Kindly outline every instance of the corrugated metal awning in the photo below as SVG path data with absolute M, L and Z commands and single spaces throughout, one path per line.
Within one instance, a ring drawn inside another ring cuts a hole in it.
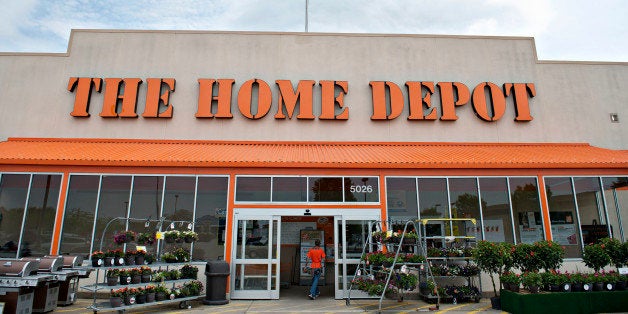
M 17 138 L 0 143 L 0 164 L 23 165 L 87 165 L 91 166 L 176 167 L 283 167 L 318 168 L 387 168 L 391 169 L 420 168 L 475 169 L 486 168 L 536 169 L 561 168 L 628 168 L 628 151 L 604 149 L 581 143 L 464 143 L 362 142 L 275 142 L 219 141 L 156 140 Z

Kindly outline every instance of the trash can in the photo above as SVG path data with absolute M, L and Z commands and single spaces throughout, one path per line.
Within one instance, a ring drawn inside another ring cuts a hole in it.
M 206 297 L 202 304 L 209 305 L 223 305 L 229 303 L 226 297 L 227 278 L 229 275 L 229 264 L 223 260 L 217 260 L 215 261 L 208 261 L 206 265 L 206 269 L 205 273 L 206 277 Z

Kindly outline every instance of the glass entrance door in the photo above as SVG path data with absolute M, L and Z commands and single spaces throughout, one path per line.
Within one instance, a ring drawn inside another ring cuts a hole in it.
M 379 210 L 371 213 L 365 212 L 360 218 L 348 216 L 335 216 L 335 232 L 334 237 L 336 246 L 335 250 L 337 258 L 335 260 L 335 299 L 343 299 L 348 297 L 350 287 L 360 261 L 366 243 L 366 239 L 370 236 L 372 230 L 375 228 L 374 223 L 380 219 Z M 354 288 L 351 292 L 351 297 L 362 298 L 369 297 L 366 293 L 358 290 Z
M 280 237 L 281 231 L 280 216 L 236 214 L 234 216 L 234 242 L 232 255 L 233 259 L 231 273 L 231 298 L 262 299 L 279 299 L 279 275 Z

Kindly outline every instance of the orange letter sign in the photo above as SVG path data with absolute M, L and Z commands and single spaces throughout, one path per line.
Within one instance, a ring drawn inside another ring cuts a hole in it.
M 71 116 L 78 117 L 89 117 L 89 106 L 90 104 L 92 87 L 95 87 L 97 92 L 100 92 L 102 80 L 99 78 L 81 78 L 71 77 L 68 84 L 68 91 L 73 92 L 76 90 L 76 93 L 73 112 L 71 112 Z
M 348 108 L 344 108 L 344 96 L 348 91 L 348 81 L 320 81 L 321 89 L 321 113 L 318 119 L 325 120 L 347 120 L 349 116 Z M 342 109 L 341 113 L 337 115 L 335 113 L 335 108 L 336 104 Z M 338 96 L 335 95 L 335 87 L 339 87 L 342 89 Z
M 116 78 L 105 78 L 105 92 L 102 110 L 100 114 L 101 117 L 110 118 L 116 117 L 133 118 L 137 118 L 136 110 L 139 85 L 143 82 L 138 78 L 128 78 L 124 79 Z M 122 100 L 122 109 L 119 115 L 116 112 L 118 100 Z M 119 94 L 120 82 L 124 82 L 124 91 L 122 95 Z
M 174 92 L 175 88 L 175 80 L 172 78 L 163 79 L 155 78 L 147 78 L 147 87 L 146 104 L 144 112 L 142 116 L 146 118 L 171 118 L 172 116 L 173 107 L 169 102 L 169 96 L 171 92 Z M 159 112 L 160 104 L 163 104 L 166 108 L 163 112 Z M 163 84 L 166 85 L 166 89 L 163 94 L 160 95 Z

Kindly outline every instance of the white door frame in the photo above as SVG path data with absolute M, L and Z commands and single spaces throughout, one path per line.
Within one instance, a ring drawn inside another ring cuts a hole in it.
M 263 208 L 264 214 L 260 214 L 260 208 L 235 208 L 232 232 L 232 254 L 230 282 L 231 286 L 230 297 L 234 299 L 279 299 L 280 267 L 281 223 L 281 216 L 334 216 L 334 255 L 335 259 L 334 282 L 335 299 L 344 299 L 347 295 L 351 280 L 354 274 L 347 274 L 347 264 L 358 264 L 361 258 L 346 258 L 346 252 L 347 242 L 342 235 L 346 234 L 346 221 L 381 221 L 381 212 L 379 208 L 363 208 L 359 209 L 335 208 Z M 269 243 L 276 240 L 276 256 L 271 256 L 273 246 L 269 246 L 269 259 L 237 259 L 237 249 L 238 223 L 242 220 L 263 220 L 278 221 L 276 233 L 269 228 Z M 236 290 L 236 267 L 243 264 L 269 264 L 268 285 L 266 290 Z M 270 267 L 274 267 L 276 275 L 274 288 L 270 286 L 272 275 Z M 343 230 L 337 230 L 339 221 Z M 277 239 L 272 241 L 272 235 L 277 235 Z M 359 292 L 353 291 L 352 295 Z M 344 288 L 340 290 L 341 284 Z

